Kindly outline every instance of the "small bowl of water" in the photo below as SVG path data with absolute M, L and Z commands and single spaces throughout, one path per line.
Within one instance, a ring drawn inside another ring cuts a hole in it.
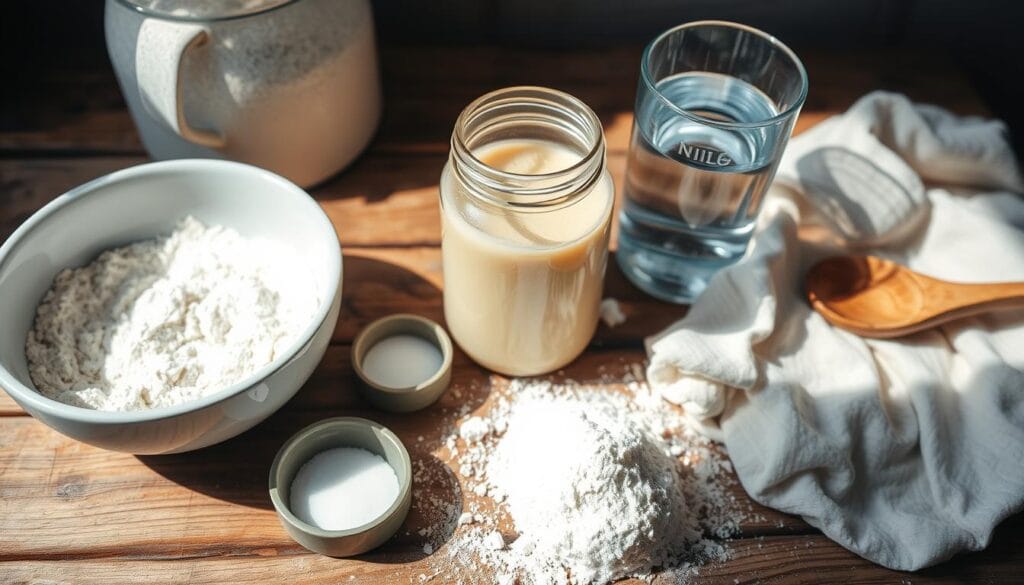
M 437 401 L 450 385 L 454 350 L 450 337 L 441 325 L 428 319 L 413 314 L 396 314 L 375 321 L 364 328 L 355 339 L 351 351 L 353 368 L 358 381 L 357 388 L 363 398 L 376 408 L 391 412 L 406 413 L 424 409 Z

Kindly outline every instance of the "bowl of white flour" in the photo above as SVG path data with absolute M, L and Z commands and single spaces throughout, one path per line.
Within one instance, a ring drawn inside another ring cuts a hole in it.
M 211 160 L 179 160 L 137 166 L 94 180 L 57 198 L 27 220 L 0 248 L 0 385 L 25 411 L 65 435 L 107 449 L 142 454 L 183 452 L 218 443 L 251 428 L 284 405 L 307 380 L 325 352 L 337 320 L 341 293 L 341 252 L 333 226 L 315 201 L 303 190 L 273 173 L 244 164 Z

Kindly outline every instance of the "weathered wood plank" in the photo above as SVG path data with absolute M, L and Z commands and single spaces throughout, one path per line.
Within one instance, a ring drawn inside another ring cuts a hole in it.
M 361 159 L 348 170 L 311 191 L 333 222 L 343 246 L 437 246 L 441 239 L 438 182 L 447 157 L 441 154 L 410 155 L 369 154 Z M 0 159 L 0 243 L 33 213 L 51 200 L 74 187 L 111 172 L 146 162 L 146 158 L 135 156 L 57 159 Z M 620 190 L 626 165 L 624 155 L 610 155 L 607 166 Z
M 312 191 L 334 223 L 343 246 L 376 245 L 437 245 L 441 242 L 437 183 L 446 158 L 442 155 L 413 156 L 369 155 L 359 160 L 352 168 Z M 145 162 L 145 158 L 137 156 L 58 159 L 0 159 L 0 242 L 36 210 L 71 188 L 108 173 Z
M 333 559 L 289 548 L 266 547 L 250 554 L 241 552 L 184 558 L 177 562 L 161 560 L 123 560 L 113 563 L 100 559 L 36 560 L 13 563 L 0 561 L 0 575 L 9 583 L 99 584 L 148 582 L 205 584 L 273 582 L 279 584 L 359 582 L 365 584 L 420 583 L 420 575 L 431 576 L 428 583 L 446 583 L 445 576 L 437 573 L 421 552 L 376 551 L 355 560 Z M 777 585 L 818 585 L 823 583 L 944 585 L 976 583 L 1016 583 L 1024 570 L 1024 517 L 1019 516 L 1007 521 L 999 530 L 994 544 L 984 552 L 960 556 L 951 561 L 917 573 L 891 571 L 860 558 L 820 535 L 770 537 L 738 540 L 729 544 L 733 557 L 725 562 L 702 566 L 686 581 L 718 585 L 758 584 Z M 671 583 L 671 578 L 660 578 L 655 583 Z M 444 548 L 434 554 L 444 554 Z
M 385 84 L 385 115 L 372 152 L 445 152 L 454 121 L 465 104 L 487 91 L 515 84 L 546 85 L 572 92 L 590 105 L 601 116 L 612 150 L 626 149 L 639 68 L 640 46 L 584 51 L 511 50 L 506 47 L 453 48 L 433 47 L 386 48 L 381 59 Z M 0 128 L 0 153 L 103 153 L 142 154 L 142 149 L 110 69 L 95 71 L 46 71 L 3 98 L 4 121 Z M 901 91 L 918 100 L 938 102 L 961 113 L 984 113 L 986 109 L 962 73 L 939 55 L 917 52 L 818 52 L 802 54 L 809 73 L 811 89 L 799 129 L 845 109 L 859 96 L 874 89 Z

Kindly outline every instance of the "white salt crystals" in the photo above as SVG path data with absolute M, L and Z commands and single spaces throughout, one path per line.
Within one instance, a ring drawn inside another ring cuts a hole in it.
M 441 350 L 434 344 L 416 335 L 401 334 L 384 338 L 372 346 L 366 353 L 361 364 L 364 374 L 373 382 L 379 385 L 395 389 L 413 388 L 433 377 L 441 368 L 444 360 Z
M 301 467 L 291 485 L 289 497 L 289 508 L 301 521 L 325 530 L 347 530 L 366 524 L 382 516 L 398 498 L 400 486 L 395 470 L 380 456 L 360 448 L 341 447 L 327 450 L 316 455 Z

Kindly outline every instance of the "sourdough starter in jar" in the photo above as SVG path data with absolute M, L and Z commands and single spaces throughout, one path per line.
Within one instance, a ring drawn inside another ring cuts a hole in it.
M 508 133 L 518 137 L 484 140 L 478 146 L 469 140 L 470 157 L 460 163 L 455 153 L 442 175 L 441 186 L 443 229 L 444 308 L 449 331 L 463 350 L 484 367 L 511 375 L 534 375 L 554 370 L 573 360 L 586 347 L 596 328 L 606 265 L 614 187 L 604 165 L 603 137 L 597 124 L 598 161 L 586 142 L 577 145 L 546 127 L 534 133 L 528 126 Z M 516 185 L 532 190 L 531 178 L 545 182 L 548 191 L 510 199 L 522 202 L 521 206 L 502 204 L 500 189 L 490 191 L 498 200 L 486 199 L 474 193 L 473 169 L 455 169 L 466 164 L 511 174 Z M 561 191 L 549 177 L 559 173 L 570 186 Z M 539 203 L 531 206 L 529 197 L 535 197 Z M 583 105 L 571 97 L 570 105 Z

